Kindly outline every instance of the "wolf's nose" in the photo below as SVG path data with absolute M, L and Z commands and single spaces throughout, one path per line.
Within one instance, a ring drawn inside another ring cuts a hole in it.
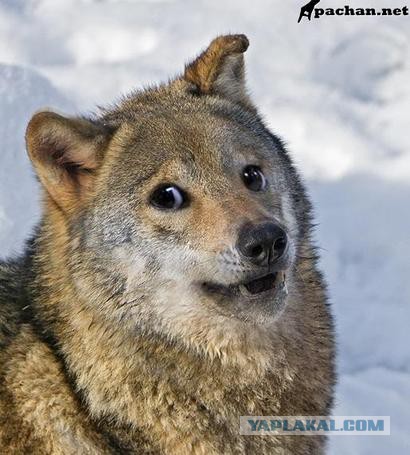
M 237 248 L 241 255 L 257 265 L 272 264 L 279 260 L 283 255 L 286 249 L 288 241 L 286 232 L 279 226 L 272 222 L 265 222 L 260 224 L 251 226 L 247 225 L 243 226 L 240 231 L 237 244 Z

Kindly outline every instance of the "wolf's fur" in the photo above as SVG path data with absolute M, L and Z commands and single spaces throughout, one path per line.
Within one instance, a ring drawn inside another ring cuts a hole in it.
M 184 75 L 166 85 L 135 93 L 94 118 L 68 119 L 50 112 L 35 114 L 27 129 L 27 149 L 44 189 L 43 218 L 22 259 L 0 264 L 0 452 L 9 454 L 148 453 L 187 454 L 269 453 L 274 454 L 319 454 L 325 449 L 322 437 L 248 437 L 239 435 L 239 415 L 327 415 L 331 409 L 334 380 L 333 328 L 322 279 L 316 267 L 317 255 L 311 240 L 311 207 L 297 173 L 280 141 L 266 129 L 244 88 L 243 53 L 249 44 L 243 35 L 218 37 L 185 71 Z M 204 292 L 198 283 L 215 280 L 227 286 L 251 272 L 234 247 L 240 226 L 270 218 L 277 220 L 288 231 L 290 246 L 286 304 L 282 311 L 266 310 L 264 302 L 234 301 Z M 147 203 L 151 190 L 161 182 L 176 183 L 191 193 L 191 206 L 176 212 L 160 212 Z M 265 193 L 250 193 L 239 177 L 242 167 L 248 164 L 259 164 L 265 171 L 270 187 Z

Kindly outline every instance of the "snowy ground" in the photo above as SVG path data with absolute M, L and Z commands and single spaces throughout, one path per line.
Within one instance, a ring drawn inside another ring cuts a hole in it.
M 156 0 L 0 0 L 0 250 L 4 255 L 18 250 L 38 214 L 38 197 L 35 182 L 25 157 L 23 139 L 25 126 L 32 112 L 42 106 L 52 106 L 69 113 L 92 110 L 96 104 L 108 102 L 133 87 L 164 79 L 181 70 L 185 61 L 193 56 L 217 34 L 229 31 L 247 33 L 252 44 L 246 55 L 250 88 L 273 130 L 286 139 L 294 157 L 306 179 L 316 206 L 319 242 L 323 249 L 322 266 L 328 278 L 339 337 L 339 384 L 335 415 L 390 415 L 392 419 L 392 437 L 335 437 L 331 439 L 331 455 L 410 454 L 410 351 L 409 346 L 410 300 L 410 234 L 408 202 L 410 198 L 410 83 L 410 17 L 327 17 L 311 22 L 296 23 L 302 1 L 252 0 L 204 1 Z M 327 6 L 338 7 L 346 3 L 358 7 L 404 7 L 402 0 L 353 0 L 346 2 L 327 0 Z

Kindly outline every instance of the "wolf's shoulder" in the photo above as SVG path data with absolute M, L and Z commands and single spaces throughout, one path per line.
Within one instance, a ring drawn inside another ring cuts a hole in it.
M 20 258 L 19 260 L 4 261 L 0 261 L 0 351 L 17 330 L 20 318 L 22 298 L 24 293 L 23 286 L 24 267 L 23 262 Z

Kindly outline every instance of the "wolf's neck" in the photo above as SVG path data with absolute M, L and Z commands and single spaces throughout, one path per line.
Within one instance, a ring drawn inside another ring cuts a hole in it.
M 198 434 L 198 427 L 211 433 L 201 435 L 203 441 L 208 440 L 216 422 L 222 418 L 224 426 L 237 430 L 238 415 L 271 413 L 279 409 L 280 397 L 291 384 L 294 372 L 289 368 L 284 355 L 285 347 L 279 338 L 267 346 L 260 346 L 261 356 L 257 347 L 235 346 L 236 358 L 232 359 L 232 352 L 220 357 L 209 357 L 204 350 L 188 349 L 186 345 L 137 328 L 132 321 L 125 320 L 114 323 L 97 307 L 79 295 L 72 282 L 72 278 L 63 260 L 66 246 L 64 238 L 54 243 L 52 249 L 46 239 L 40 239 L 40 248 L 36 258 L 42 279 L 38 288 L 43 294 L 39 300 L 39 316 L 46 327 L 51 329 L 61 352 L 61 358 L 72 375 L 76 393 L 80 393 L 90 413 L 95 420 L 108 419 L 114 423 L 142 429 L 154 439 L 168 432 L 171 446 L 182 437 L 181 431 L 187 435 Z
M 210 430 L 223 415 L 226 427 L 237 429 L 238 415 L 271 413 L 279 408 L 280 397 L 291 383 L 293 373 L 280 355 L 282 348 L 278 345 L 271 349 L 275 354 L 275 361 L 267 368 L 258 368 L 250 361 L 248 366 L 229 362 L 229 359 L 211 359 L 202 354 L 187 350 L 180 344 L 162 340 L 155 335 L 121 330 L 97 315 L 82 303 L 73 299 L 66 290 L 64 295 L 60 294 L 59 304 L 71 302 L 67 305 L 69 309 L 64 316 L 64 330 L 56 329 L 58 342 L 69 371 L 73 372 L 76 391 L 80 393 L 90 413 L 96 421 L 107 420 L 139 428 L 143 427 L 144 433 L 157 437 L 171 430 L 162 425 L 173 423 L 175 440 L 180 438 L 180 429 L 185 428 L 188 435 L 198 433 L 198 418 L 202 428 Z M 210 436 L 203 435 L 203 441 Z M 141 422 L 142 415 L 145 421 Z M 54 298 L 58 297 L 57 291 Z
M 71 370 L 75 372 L 76 383 L 86 401 L 88 409 L 96 421 L 111 419 L 115 424 L 111 430 L 116 434 L 116 426 L 121 423 L 140 430 L 155 440 L 163 439 L 163 434 L 168 434 L 168 447 L 175 447 L 175 453 L 179 453 L 177 448 L 180 438 L 190 438 L 194 435 L 205 444 L 216 432 L 217 422 L 226 427 L 226 432 L 238 431 L 238 416 L 253 414 L 262 415 L 280 412 L 280 398 L 291 383 L 291 372 L 285 363 L 278 362 L 274 371 L 257 372 L 223 363 L 218 359 L 211 360 L 186 351 L 179 346 L 165 343 L 150 337 L 137 335 L 132 339 L 125 339 L 115 330 L 109 328 L 101 322 L 84 313 L 77 335 L 65 340 L 64 344 L 66 360 Z M 205 434 L 199 435 L 199 428 Z

